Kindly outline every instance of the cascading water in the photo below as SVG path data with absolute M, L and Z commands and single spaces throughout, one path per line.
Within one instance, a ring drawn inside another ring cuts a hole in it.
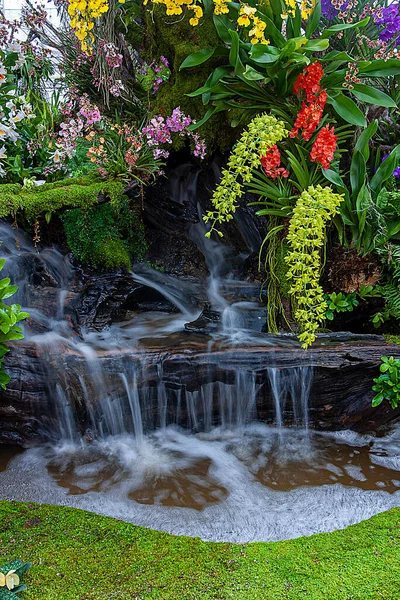
M 178 534 L 198 535 L 205 539 L 241 541 L 281 539 L 344 526 L 399 503 L 400 474 L 398 460 L 400 438 L 396 431 L 390 439 L 374 440 L 348 432 L 341 434 L 314 433 L 310 427 L 308 401 L 313 377 L 309 359 L 282 366 L 273 360 L 276 338 L 261 333 L 254 312 L 261 310 L 258 303 L 232 299 L 232 290 L 244 284 L 232 276 L 230 250 L 204 238 L 203 224 L 193 227 L 190 234 L 205 254 L 210 268 L 208 299 L 214 309 L 222 312 L 220 329 L 206 336 L 184 330 L 184 324 L 198 317 L 207 295 L 201 284 L 187 281 L 139 265 L 131 276 L 132 285 L 159 292 L 175 308 L 142 312 L 130 307 L 123 318 L 101 331 L 76 325 L 71 307 L 81 293 L 68 260 L 56 250 L 36 251 L 27 237 L 18 234 L 19 246 L 15 244 L 15 231 L 7 225 L 0 226 L 1 255 L 7 258 L 6 270 L 20 288 L 18 299 L 33 317 L 24 325 L 27 345 L 35 347 L 45 379 L 47 407 L 38 417 L 43 438 L 49 442 L 16 456 L 0 475 L 0 497 L 73 505 Z M 257 360 L 256 347 L 272 346 L 269 363 Z M 279 343 L 298 350 L 298 343 L 284 337 Z M 252 360 L 246 360 L 246 353 L 253 351 Z

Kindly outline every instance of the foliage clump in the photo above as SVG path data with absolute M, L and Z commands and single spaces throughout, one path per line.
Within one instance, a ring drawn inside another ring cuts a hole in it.
M 132 258 L 141 259 L 147 250 L 145 239 L 144 226 L 136 209 L 130 206 L 128 199 L 120 198 L 117 202 L 110 204 L 104 204 L 84 209 L 71 209 L 61 216 L 66 234 L 68 244 L 75 257 L 84 264 L 89 264 L 96 267 L 103 267 L 107 269 L 120 268 L 130 269 Z
M 374 385 L 372 389 L 376 392 L 371 405 L 375 407 L 381 404 L 385 400 L 387 400 L 392 408 L 397 408 L 400 403 L 400 359 L 395 359 L 393 356 L 389 357 L 384 356 L 381 360 L 380 372 L 380 376 L 374 379 Z
M 21 311 L 21 306 L 18 304 L 8 304 L 3 301 L 11 297 L 18 291 L 18 287 L 11 284 L 10 278 L 4 278 L 0 283 L 0 388 L 5 389 L 10 380 L 9 375 L 4 371 L 3 367 L 4 357 L 10 351 L 6 343 L 23 339 L 22 328 L 17 324 L 21 321 L 29 317 L 29 314 Z M 4 267 L 5 263 L 5 259 L 0 259 L 0 272 Z

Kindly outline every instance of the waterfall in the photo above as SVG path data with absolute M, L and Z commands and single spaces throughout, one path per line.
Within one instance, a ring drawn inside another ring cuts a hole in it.
M 268 368 L 268 374 L 275 410 L 275 424 L 278 431 L 278 436 L 282 441 L 282 434 L 285 421 L 285 410 L 289 397 L 291 402 L 293 415 L 294 424 L 299 428 L 303 429 L 305 434 L 305 438 L 309 440 L 309 402 L 312 380 L 312 368 L 308 366 L 299 366 L 301 367 L 283 368 Z
M 76 330 L 71 324 L 70 295 L 79 293 L 70 285 L 75 274 L 67 258 L 54 249 L 35 250 L 26 234 L 18 234 L 19 244 L 15 242 L 16 232 L 8 225 L 0 224 L 0 235 L 4 241 L 0 251 L 7 259 L 6 268 L 19 288 L 19 300 L 33 317 L 23 324 L 27 342 L 35 348 L 44 372 L 48 409 L 45 415 L 36 416 L 46 423 L 43 427 L 46 437 L 51 439 L 60 438 L 74 443 L 82 437 L 89 439 L 104 439 L 110 436 L 129 435 L 134 437 L 138 447 L 142 447 L 146 433 L 173 426 L 196 432 L 209 432 L 216 427 L 229 431 L 243 432 L 248 425 L 258 420 L 273 422 L 280 433 L 289 423 L 307 432 L 309 428 L 308 405 L 313 371 L 307 366 L 280 367 L 271 351 L 271 363 L 252 368 L 252 364 L 229 366 L 224 363 L 224 348 L 233 355 L 257 344 L 276 345 L 277 340 L 261 333 L 262 310 L 255 301 L 228 302 L 223 294 L 245 283 L 231 278 L 232 252 L 228 247 L 204 237 L 203 221 L 191 227 L 191 234 L 205 253 L 210 270 L 207 294 L 215 309 L 221 311 L 221 331 L 201 338 L 184 331 L 184 323 L 198 315 L 205 297 L 201 284 L 159 272 L 142 265 L 136 265 L 131 280 L 157 291 L 172 304 L 172 308 L 163 312 L 136 312 L 126 321 L 116 322 L 102 331 Z M 173 371 L 168 365 L 170 355 L 177 355 Z M 281 344 L 296 344 L 285 339 Z

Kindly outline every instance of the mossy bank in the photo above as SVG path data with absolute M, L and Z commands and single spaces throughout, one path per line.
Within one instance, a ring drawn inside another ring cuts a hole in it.
M 393 509 L 345 530 L 275 543 L 258 543 L 243 545 L 203 542 L 197 538 L 176 537 L 74 509 L 51 506 L 1 501 L 0 506 L 0 523 L 1 563 L 17 558 L 34 563 L 24 580 L 29 589 L 20 596 L 26 600 L 105 600 L 111 598 L 122 600 L 142 599 L 177 600 L 187 599 L 286 600 L 351 600 L 385 599 L 397 600 L 400 596 L 400 509 Z

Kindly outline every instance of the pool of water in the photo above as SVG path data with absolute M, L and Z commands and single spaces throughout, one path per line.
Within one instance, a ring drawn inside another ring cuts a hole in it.
M 140 442 L 132 436 L 124 435 L 109 437 L 100 441 L 65 442 L 55 446 L 49 445 L 28 449 L 21 453 L 11 448 L 0 448 L 0 497 L 74 506 L 176 534 L 196 536 L 209 540 L 241 542 L 284 539 L 342 528 L 400 504 L 400 427 L 380 439 L 348 431 L 335 433 L 313 432 L 290 428 L 279 430 L 260 424 L 253 424 L 234 431 L 215 429 L 209 433 L 194 434 L 172 427 L 161 429 L 144 437 Z

